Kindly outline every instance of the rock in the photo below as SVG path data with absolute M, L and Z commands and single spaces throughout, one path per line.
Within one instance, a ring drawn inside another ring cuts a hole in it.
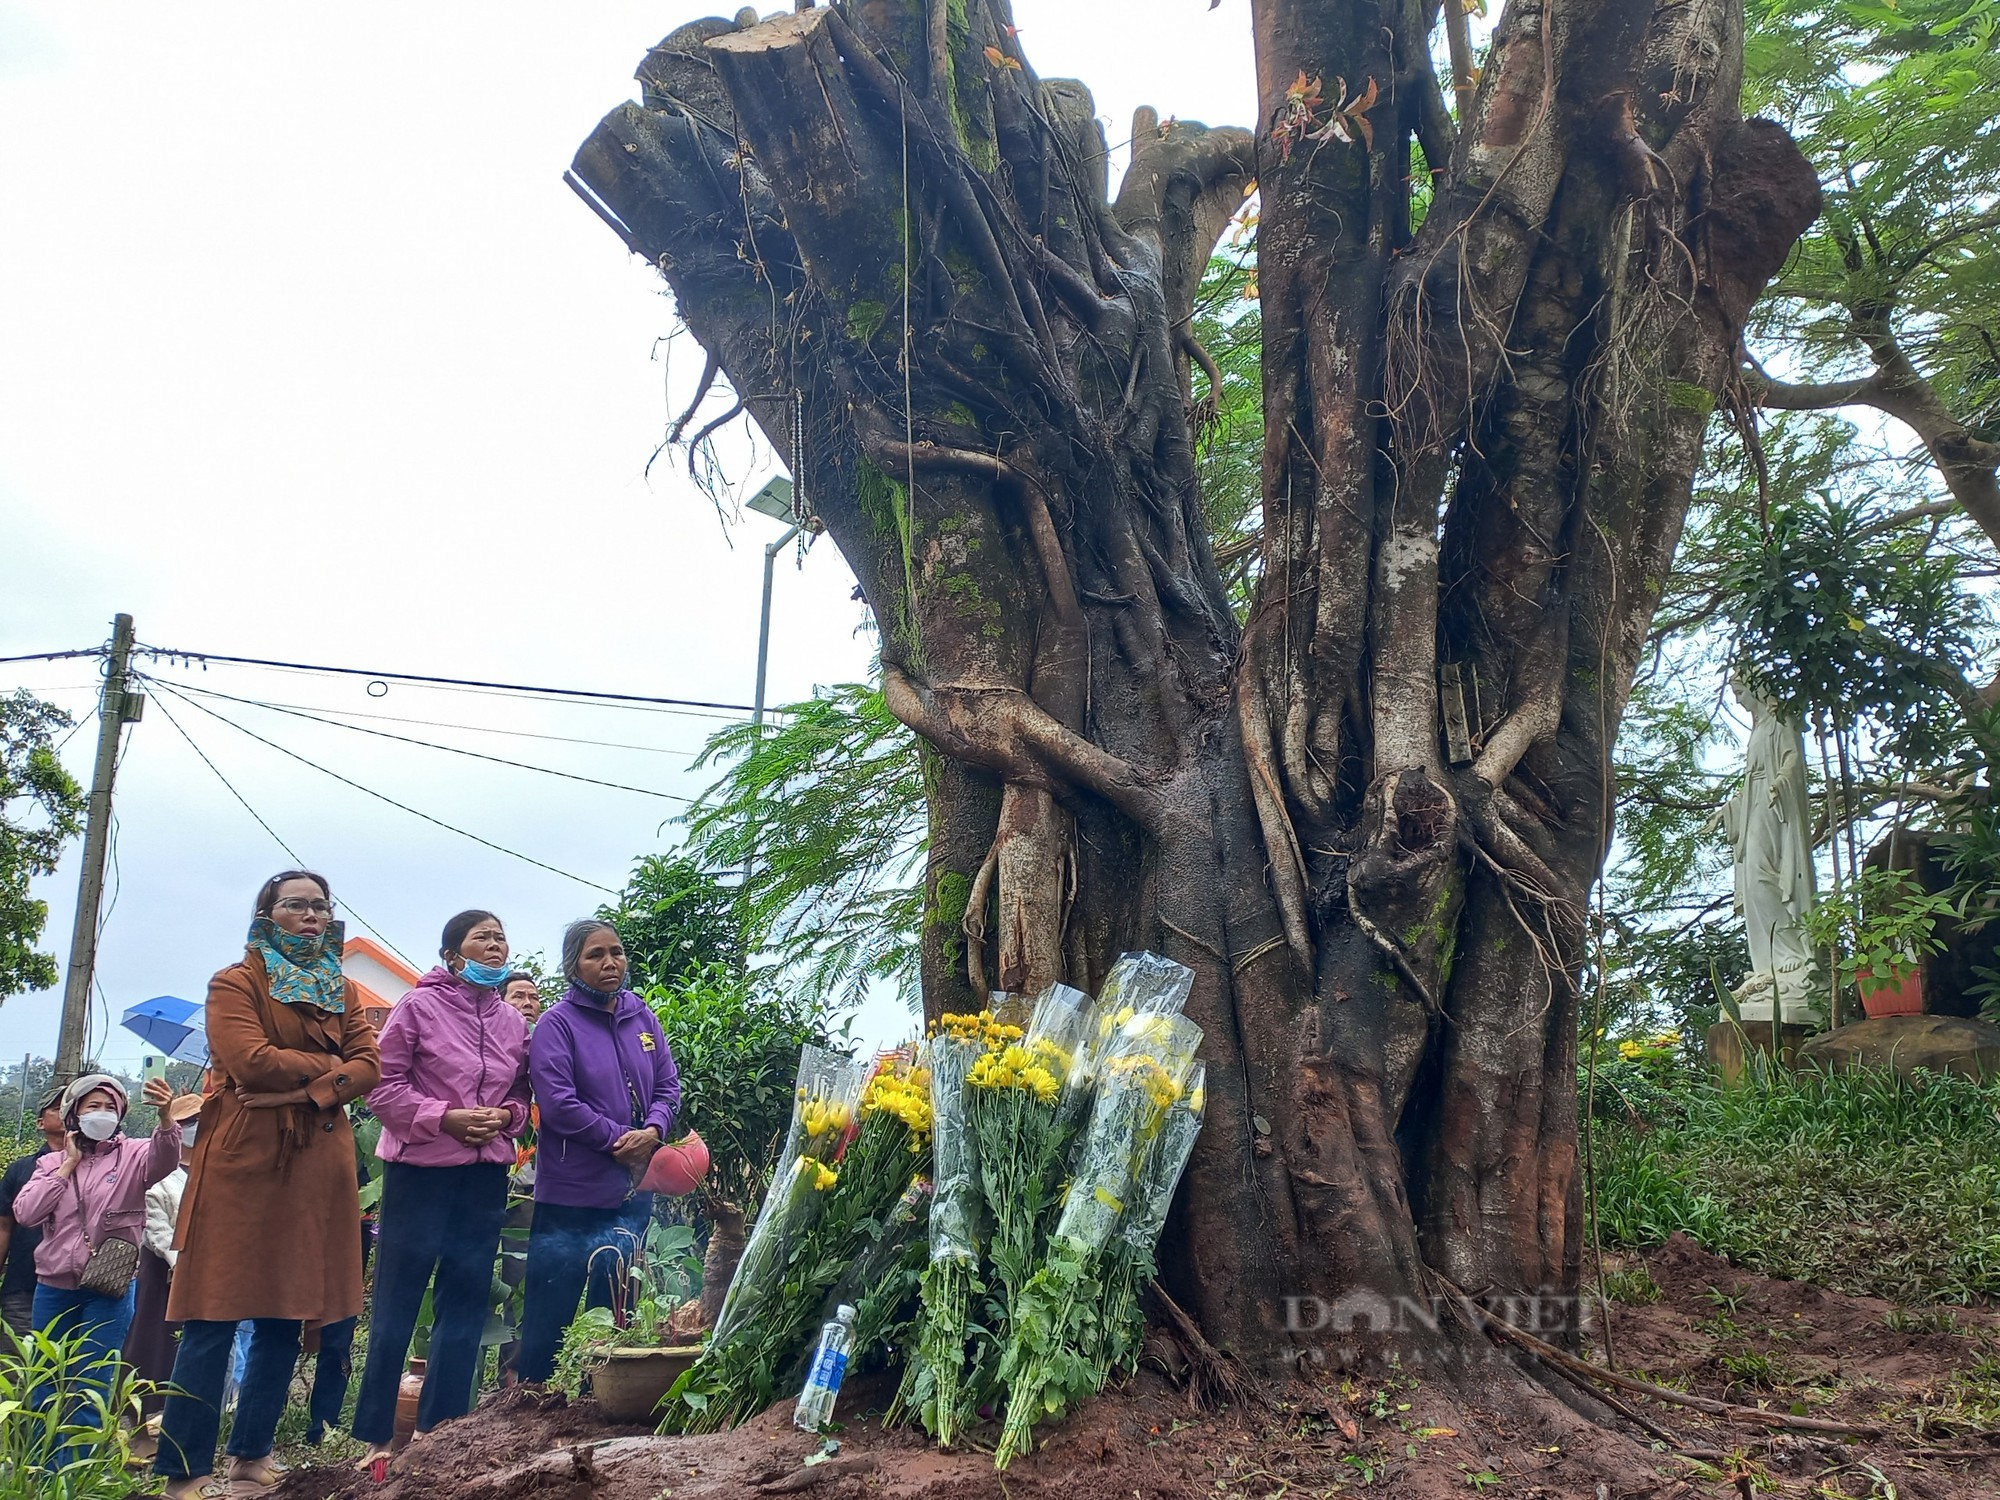
M 1919 1069 L 1976 1078 L 2000 1076 L 2000 1028 L 1979 1019 L 1927 1014 L 1880 1017 L 1851 1024 L 1810 1040 L 1799 1050 L 1800 1066 L 1816 1066 L 1829 1070 L 1857 1067 L 1891 1070 L 1906 1077 Z

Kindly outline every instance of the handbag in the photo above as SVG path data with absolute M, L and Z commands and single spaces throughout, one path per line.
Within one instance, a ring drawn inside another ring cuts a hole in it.
M 70 1180 L 77 1197 L 81 1235 L 90 1254 L 77 1282 L 79 1290 L 114 1299 L 123 1297 L 133 1281 L 138 1267 L 139 1247 L 135 1242 L 115 1237 L 107 1238 L 92 1246 L 88 1224 L 84 1220 L 84 1207 L 80 1184 L 74 1175 Z

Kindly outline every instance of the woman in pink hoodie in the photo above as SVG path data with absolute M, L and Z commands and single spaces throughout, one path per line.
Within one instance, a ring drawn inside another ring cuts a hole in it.
M 50 1336 L 81 1338 L 82 1360 L 77 1387 L 94 1384 L 109 1392 L 109 1362 L 115 1359 L 134 1315 L 134 1284 L 129 1278 L 116 1294 L 79 1285 L 94 1252 L 111 1239 L 137 1246 L 144 1228 L 146 1191 L 179 1166 L 181 1126 L 165 1112 L 174 1095 L 163 1079 L 147 1082 L 143 1097 L 162 1111 L 151 1138 L 127 1139 L 121 1130 L 129 1102 L 122 1086 L 107 1074 L 81 1076 L 63 1091 L 60 1107 L 67 1133 L 65 1150 L 45 1154 L 14 1200 L 15 1222 L 43 1230 L 36 1252 L 35 1329 Z M 52 1455 L 51 1466 L 60 1467 L 63 1454 Z
M 491 912 L 471 909 L 446 923 L 437 965 L 393 1009 L 381 1032 L 382 1076 L 367 1103 L 382 1125 L 377 1153 L 385 1164 L 368 1353 L 353 1424 L 353 1436 L 371 1446 L 362 1467 L 372 1469 L 388 1454 L 393 1434 L 397 1391 L 422 1299 L 435 1278 L 433 1327 L 417 1424 L 419 1434 L 468 1412 L 515 1152 L 529 1118 L 528 1031 L 521 1013 L 502 999 L 509 949 L 502 923 Z

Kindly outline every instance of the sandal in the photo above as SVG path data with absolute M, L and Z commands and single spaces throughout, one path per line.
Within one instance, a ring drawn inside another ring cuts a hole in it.
M 230 1500 L 256 1500 L 278 1486 L 289 1472 L 288 1467 L 268 1455 L 256 1462 L 258 1471 L 263 1477 L 240 1476 L 232 1475 L 227 1481 L 227 1494 Z

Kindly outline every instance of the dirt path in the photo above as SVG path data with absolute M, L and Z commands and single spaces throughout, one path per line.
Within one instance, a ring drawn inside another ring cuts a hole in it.
M 1987 1311 L 1907 1315 L 1889 1304 L 1750 1275 L 1679 1241 L 1620 1267 L 1619 1285 L 1646 1296 L 1645 1276 L 1662 1295 L 1649 1305 L 1613 1307 L 1612 1330 L 1621 1369 L 1664 1384 L 1747 1405 L 1882 1426 L 1884 1437 L 1864 1440 L 1739 1428 L 1670 1404 L 1642 1403 L 1645 1415 L 1698 1455 L 1694 1460 L 1601 1437 L 1558 1410 L 1519 1427 L 1404 1374 L 1271 1389 L 1258 1409 L 1196 1414 L 1166 1379 L 1149 1373 L 1051 1432 L 1044 1447 L 997 1477 L 985 1452 L 938 1453 L 913 1432 L 885 1432 L 872 1419 L 848 1420 L 837 1455 L 807 1466 L 819 1445 L 791 1428 L 789 1402 L 731 1434 L 671 1439 L 602 1423 L 593 1404 L 519 1391 L 498 1394 L 412 1451 L 410 1471 L 379 1488 L 340 1468 L 296 1472 L 273 1500 L 679 1500 L 807 1494 L 818 1500 L 957 1500 L 993 1496 L 1094 1500 L 1376 1492 L 1408 1500 L 1488 1495 L 1517 1500 L 1636 1500 L 1641 1496 L 1772 1494 L 1910 1500 L 1986 1500 L 2000 1493 L 2000 1443 L 1978 1435 L 2000 1425 L 2000 1320 Z M 863 1381 L 843 1397 L 843 1412 L 879 1409 L 889 1390 Z

